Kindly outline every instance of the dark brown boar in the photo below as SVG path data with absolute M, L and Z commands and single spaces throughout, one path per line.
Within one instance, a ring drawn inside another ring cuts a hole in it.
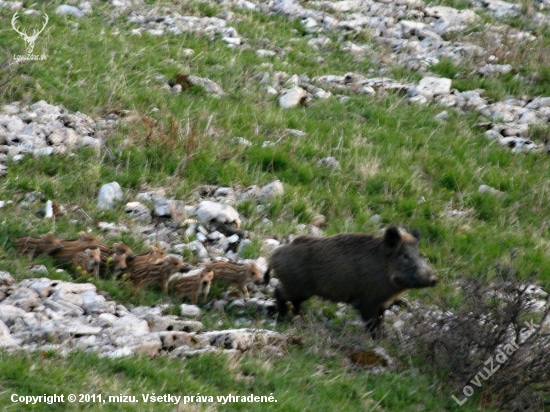
M 300 312 L 300 304 L 314 295 L 333 301 L 352 304 L 360 313 L 374 339 L 380 336 L 383 313 L 399 296 L 411 289 L 436 286 L 438 280 L 426 261 L 420 257 L 418 248 L 420 233 L 417 229 L 410 234 L 400 231 L 395 227 L 388 227 L 383 237 L 357 233 L 349 233 L 323 238 L 300 236 L 291 243 L 275 250 L 270 259 L 269 267 L 264 276 L 264 283 L 269 283 L 270 271 L 274 271 L 281 283 L 275 290 L 280 315 L 284 316 L 287 311 L 286 302 L 291 302 L 296 313 Z

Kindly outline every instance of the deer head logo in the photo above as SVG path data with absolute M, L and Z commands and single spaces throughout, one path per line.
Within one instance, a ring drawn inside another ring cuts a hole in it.
M 49 20 L 48 14 L 44 13 L 44 22 L 42 27 L 39 31 L 35 29 L 31 36 L 27 35 L 26 30 L 20 31 L 16 25 L 18 17 L 18 11 L 13 16 L 11 23 L 13 28 L 17 33 L 21 35 L 23 39 L 26 43 L 26 48 L 27 54 L 32 54 L 35 44 L 35 42 L 38 36 L 45 28 Z

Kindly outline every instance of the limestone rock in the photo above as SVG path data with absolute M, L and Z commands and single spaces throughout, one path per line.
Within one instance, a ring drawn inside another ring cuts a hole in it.
M 99 192 L 97 200 L 97 207 L 101 209 L 112 209 L 115 207 L 116 203 L 122 201 L 124 197 L 124 195 L 120 186 L 117 182 L 112 182 L 102 186 Z
M 303 89 L 298 86 L 295 86 L 290 89 L 286 90 L 279 100 L 279 104 L 282 108 L 287 109 L 295 107 L 299 105 L 305 105 L 307 97 L 307 92 Z

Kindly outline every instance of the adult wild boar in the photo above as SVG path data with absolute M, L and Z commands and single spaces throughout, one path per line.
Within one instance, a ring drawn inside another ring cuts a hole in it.
M 384 310 L 401 295 L 410 289 L 436 286 L 438 280 L 426 261 L 420 257 L 418 249 L 420 233 L 417 229 L 411 234 L 399 231 L 396 227 L 388 227 L 383 237 L 357 233 L 346 233 L 324 238 L 305 236 L 298 237 L 292 242 L 275 250 L 270 259 L 269 266 L 264 276 L 264 283 L 269 283 L 270 271 L 274 271 L 281 284 L 276 288 L 275 293 L 280 315 L 284 316 L 287 311 L 286 301 L 293 303 L 295 313 L 299 313 L 301 303 L 315 295 L 336 302 L 351 303 L 360 313 L 374 339 L 379 338 Z

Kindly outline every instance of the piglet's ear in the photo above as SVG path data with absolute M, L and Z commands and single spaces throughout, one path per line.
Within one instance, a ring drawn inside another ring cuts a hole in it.
M 418 240 L 420 240 L 420 231 L 419 229 L 415 229 L 412 231 L 412 235 Z
M 384 243 L 388 248 L 393 249 L 397 248 L 402 240 L 399 231 L 396 227 L 391 226 L 386 229 L 386 232 L 384 238 Z

